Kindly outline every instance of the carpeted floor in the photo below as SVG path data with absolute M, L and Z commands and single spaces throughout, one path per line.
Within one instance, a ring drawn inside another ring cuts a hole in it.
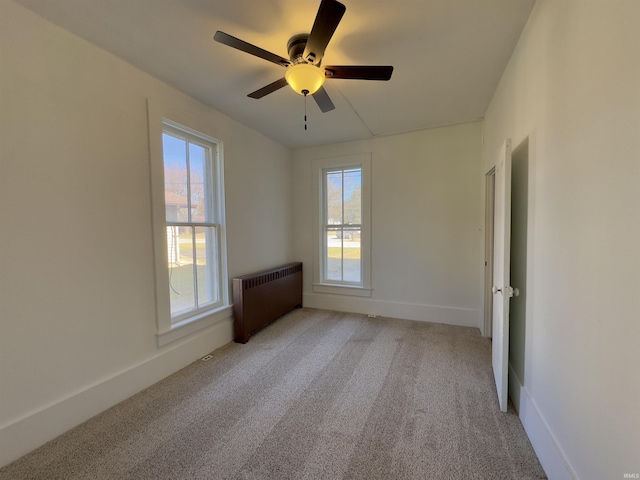
M 295 310 L 253 337 L 246 345 L 230 344 L 215 352 L 208 362 L 199 361 L 72 430 L 1 470 L 0 479 L 427 479 L 541 479 L 546 478 L 515 412 L 500 413 L 492 377 L 490 342 L 475 329 L 309 309 Z

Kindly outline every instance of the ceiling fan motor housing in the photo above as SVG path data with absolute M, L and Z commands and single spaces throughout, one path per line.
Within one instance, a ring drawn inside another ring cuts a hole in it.
M 295 64 L 304 63 L 308 63 L 307 59 L 303 58 L 303 54 L 310 34 L 298 34 L 290 38 L 287 44 L 287 48 L 290 60 Z

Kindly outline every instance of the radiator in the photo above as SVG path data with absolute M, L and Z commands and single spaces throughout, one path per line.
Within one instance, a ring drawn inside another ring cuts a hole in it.
M 302 305 L 302 263 L 296 262 L 248 275 L 233 278 L 234 341 L 240 343 L 246 343 L 251 335 L 291 310 Z

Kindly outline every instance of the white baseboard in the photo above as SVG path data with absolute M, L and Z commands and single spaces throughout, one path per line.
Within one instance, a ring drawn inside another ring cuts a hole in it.
M 550 480 L 576 480 L 577 477 L 575 473 L 558 443 L 555 436 L 531 397 L 527 389 L 523 385 L 509 364 L 509 394 L 515 406 L 519 413 L 519 417 L 544 470 Z
M 233 340 L 233 322 L 231 317 L 169 346 L 150 358 L 123 371 L 101 380 L 85 388 L 0 427 L 0 467 L 6 465 L 65 432 L 188 365 L 197 359 Z
M 370 298 L 342 295 L 331 295 L 312 293 L 303 293 L 303 305 L 306 307 L 355 313 L 378 315 L 388 317 L 453 325 L 479 328 L 482 321 L 481 311 L 477 309 L 421 304 L 377 300 Z

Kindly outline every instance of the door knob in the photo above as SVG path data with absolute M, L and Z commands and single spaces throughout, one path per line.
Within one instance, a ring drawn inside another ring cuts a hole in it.
M 505 287 L 505 291 L 508 297 L 510 298 L 515 296 L 515 297 L 519 296 L 519 292 L 520 293 L 518 288 L 514 288 L 510 286 L 506 286 L 508 287 Z
M 510 286 L 507 286 L 505 290 L 508 296 L 511 297 L 518 297 L 520 293 L 518 288 L 514 288 Z M 498 286 L 493 286 L 492 289 L 492 293 L 495 294 L 503 291 L 501 290 L 503 289 L 496 287 Z

